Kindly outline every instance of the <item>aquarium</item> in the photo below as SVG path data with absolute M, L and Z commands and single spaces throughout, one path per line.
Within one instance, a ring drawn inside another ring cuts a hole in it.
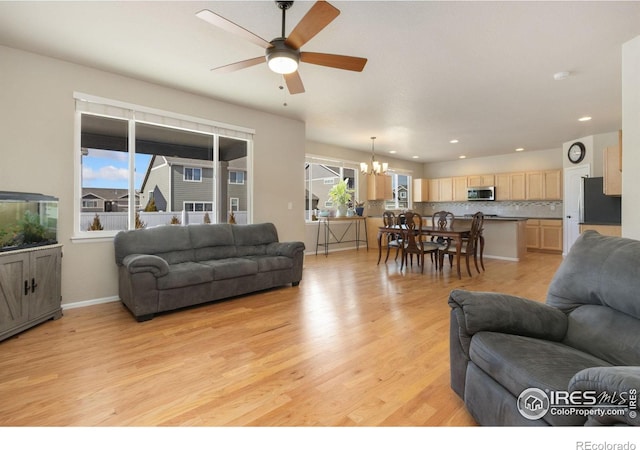
M 57 244 L 58 204 L 58 198 L 46 195 L 29 193 L 0 191 L 0 252 L 4 252 L 19 249 L 53 244 Z

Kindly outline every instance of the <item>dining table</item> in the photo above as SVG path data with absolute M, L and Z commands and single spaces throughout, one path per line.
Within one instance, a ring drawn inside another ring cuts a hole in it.
M 456 245 L 456 266 L 458 278 L 461 279 L 461 271 L 460 264 L 462 249 L 463 239 L 469 237 L 471 229 L 469 225 L 463 225 L 459 226 L 453 225 L 443 227 L 428 225 L 422 225 L 420 233 L 424 235 L 440 237 L 447 239 L 452 239 Z M 395 225 L 391 226 L 380 226 L 377 238 L 378 244 L 378 261 L 380 260 L 382 248 L 382 237 L 387 234 L 404 234 L 408 232 L 407 226 L 402 225 Z

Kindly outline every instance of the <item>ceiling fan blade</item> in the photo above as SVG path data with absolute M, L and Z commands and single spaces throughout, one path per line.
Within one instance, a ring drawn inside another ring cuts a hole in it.
M 283 75 L 289 91 L 292 95 L 300 93 L 304 93 L 305 91 L 301 78 L 298 71 L 292 73 Z
M 300 52 L 300 59 L 302 62 L 324 66 L 340 69 L 361 72 L 367 62 L 366 58 L 348 56 L 322 53 L 308 52 Z
M 205 9 L 196 13 L 197 17 L 217 27 L 241 37 L 265 49 L 270 48 L 272 44 L 260 37 L 240 26 L 217 14 L 209 10 Z
M 285 41 L 285 44 L 295 49 L 298 49 L 312 38 L 337 17 L 341 13 L 338 9 L 325 1 L 321 0 L 316 2 L 296 26 Z
M 220 73 L 227 73 L 232 72 L 253 66 L 267 61 L 264 56 L 254 58 L 226 65 L 211 69 L 213 71 Z

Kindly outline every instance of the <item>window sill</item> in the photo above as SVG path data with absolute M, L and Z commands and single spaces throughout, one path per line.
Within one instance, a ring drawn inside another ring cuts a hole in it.
M 117 232 L 95 232 L 95 234 L 82 234 L 76 235 L 71 237 L 71 243 L 93 243 L 112 242 Z

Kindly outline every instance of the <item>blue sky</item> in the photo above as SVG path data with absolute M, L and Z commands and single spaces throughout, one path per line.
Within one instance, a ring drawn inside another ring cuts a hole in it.
M 88 154 L 82 158 L 82 186 L 100 188 L 127 189 L 129 173 L 128 164 L 128 153 L 124 152 L 92 149 L 88 149 Z M 153 155 L 136 154 L 135 161 L 136 169 L 135 186 L 136 190 L 140 188 L 150 160 Z

